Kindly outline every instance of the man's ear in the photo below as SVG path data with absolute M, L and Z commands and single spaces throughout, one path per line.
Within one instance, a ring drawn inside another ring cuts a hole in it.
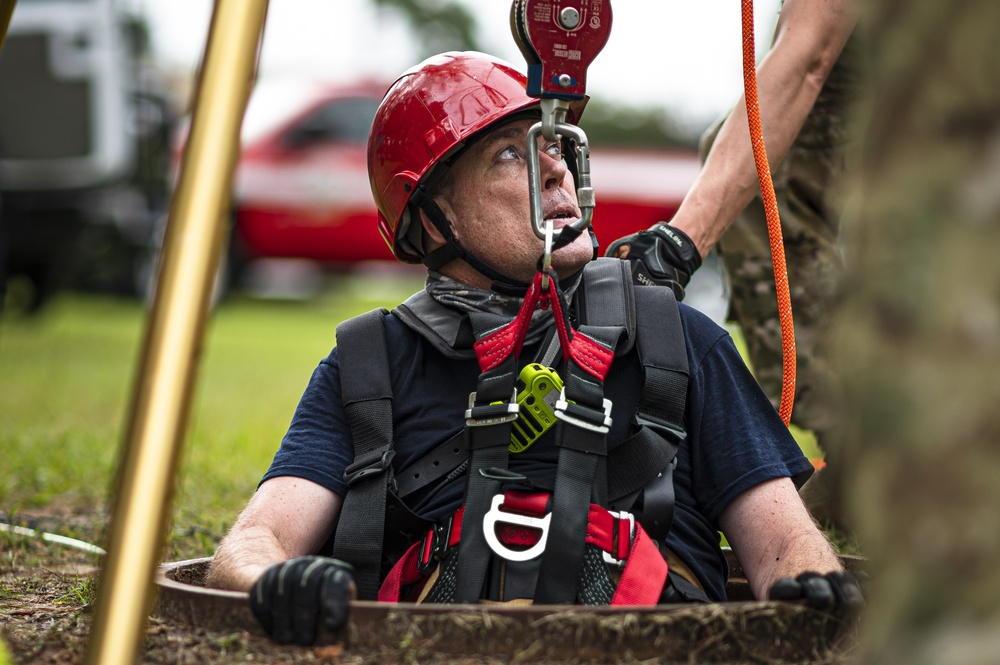
M 418 207 L 418 212 L 422 226 L 428 240 L 433 246 L 427 249 L 430 250 L 445 244 L 445 238 L 435 224 L 431 221 L 426 213 L 423 209 Z M 453 219 L 451 207 L 448 202 L 442 198 L 438 197 L 433 200 L 438 206 L 446 220 Z
M 418 209 L 419 217 L 427 242 L 433 246 L 427 249 L 432 249 L 444 244 L 445 240 L 443 236 L 434 224 L 430 220 L 427 215 L 422 209 Z

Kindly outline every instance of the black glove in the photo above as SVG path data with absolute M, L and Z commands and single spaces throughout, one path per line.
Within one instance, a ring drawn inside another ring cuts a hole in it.
M 339 560 L 318 556 L 305 556 L 270 565 L 250 590 L 250 607 L 266 633 L 279 643 L 286 644 L 292 642 L 307 646 L 314 642 L 320 625 L 330 631 L 336 631 L 346 623 L 349 611 L 349 602 L 356 593 L 352 575 L 353 567 Z
M 864 604 L 864 599 L 858 578 L 850 572 L 838 571 L 821 575 L 815 572 L 804 572 L 793 579 L 789 577 L 779 579 L 771 587 L 768 595 L 770 600 L 789 601 L 803 601 L 811 607 L 844 615 L 849 615 L 861 610 Z
M 622 246 L 630 246 L 626 259 L 630 262 L 634 281 L 641 285 L 658 285 L 671 287 L 678 302 L 684 298 L 684 288 L 688 283 L 692 274 L 702 263 L 701 257 L 691 238 L 682 231 L 663 222 L 659 222 L 648 229 L 615 241 L 611 244 L 606 252 L 606 256 L 614 256 Z

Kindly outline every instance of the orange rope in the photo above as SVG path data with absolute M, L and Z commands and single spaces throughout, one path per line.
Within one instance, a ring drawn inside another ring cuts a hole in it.
M 779 214 L 764 141 L 757 90 L 754 32 L 753 0 L 742 0 L 743 64 L 746 106 L 752 147 L 766 215 L 778 305 L 782 344 L 783 362 L 782 392 L 778 412 L 787 427 L 790 421 L 795 390 L 796 359 L 793 320 Z

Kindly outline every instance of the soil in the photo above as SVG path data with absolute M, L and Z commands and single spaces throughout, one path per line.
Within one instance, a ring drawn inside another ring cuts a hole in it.
M 99 564 L 98 557 L 80 550 L 7 533 L 0 533 L 0 636 L 5 641 L 15 663 L 80 663 L 85 661 Z M 422 664 L 496 665 L 523 660 L 481 656 L 471 657 L 437 654 L 425 648 L 407 648 L 402 644 L 365 650 L 345 649 L 339 645 L 310 648 L 281 646 L 243 630 L 209 630 L 172 623 L 154 616 L 149 619 L 142 648 L 137 662 L 160 664 L 242 663 L 251 662 L 283 663 L 324 662 L 357 665 L 381 663 Z M 67 535 L 92 543 L 100 542 L 103 519 L 96 515 L 19 515 L 14 522 L 37 530 Z M 824 665 L 846 662 L 848 653 L 815 654 L 808 662 Z M 575 658 L 561 662 L 639 662 L 629 658 L 615 658 L 612 653 L 595 660 Z M 183 554 L 184 542 L 170 546 Z M 195 557 L 203 554 L 191 551 L 188 556 Z M 527 660 L 541 662 L 529 656 Z
M 93 604 L 99 568 L 99 557 L 80 550 L 12 534 L 0 533 L 0 633 L 15 663 L 63 664 L 84 662 L 93 616 Z M 330 661 L 339 663 L 392 662 L 385 660 L 367 660 L 359 655 L 348 655 L 336 647 L 326 647 L 320 650 L 297 647 L 283 647 L 243 631 L 208 631 L 169 623 L 151 616 L 146 629 L 144 642 L 138 662 L 161 664 L 241 663 L 252 662 L 287 663 Z M 40 531 L 67 535 L 92 543 L 100 542 L 104 519 L 96 515 L 34 515 L 18 514 L 13 522 Z M 172 549 L 184 549 L 184 544 L 172 543 Z

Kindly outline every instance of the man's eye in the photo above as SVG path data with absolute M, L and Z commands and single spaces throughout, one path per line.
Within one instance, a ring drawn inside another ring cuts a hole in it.
M 549 155 L 554 158 L 561 159 L 563 158 L 561 147 L 558 143 L 553 143 L 545 148 L 545 152 Z
M 512 146 L 505 148 L 498 153 L 498 158 L 502 160 L 510 160 L 517 159 L 519 155 L 517 149 Z

